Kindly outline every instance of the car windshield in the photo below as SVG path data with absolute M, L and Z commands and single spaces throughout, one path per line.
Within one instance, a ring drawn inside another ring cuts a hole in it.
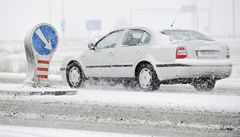
M 214 40 L 203 34 L 196 31 L 188 30 L 165 30 L 161 31 L 161 33 L 170 37 L 171 39 L 176 40 L 185 41 L 198 40 L 213 41 L 214 41 Z

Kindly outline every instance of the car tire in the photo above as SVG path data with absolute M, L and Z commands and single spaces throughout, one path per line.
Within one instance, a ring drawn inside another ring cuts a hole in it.
M 70 87 L 73 88 L 79 88 L 82 84 L 82 83 L 84 80 L 83 72 L 81 68 L 78 63 L 74 62 L 72 63 L 67 66 L 66 73 L 67 81 Z
M 160 81 L 157 76 L 156 72 L 151 64 L 142 64 L 138 67 L 137 72 L 137 74 L 136 79 L 138 84 L 140 88 L 146 91 L 149 91 L 158 90 L 160 85 Z
M 213 90 L 215 86 L 216 80 L 215 80 L 211 78 L 205 77 L 201 77 L 203 78 L 198 78 L 193 81 L 193 84 L 192 84 L 197 91 L 211 91 Z

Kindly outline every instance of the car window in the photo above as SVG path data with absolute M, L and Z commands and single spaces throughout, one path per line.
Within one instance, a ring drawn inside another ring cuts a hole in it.
M 123 40 L 122 44 L 124 45 L 131 46 L 135 46 L 143 44 L 149 43 L 151 38 L 150 34 L 142 30 L 134 29 L 133 30 L 129 30 L 125 35 L 123 39 Z
M 184 41 L 198 40 L 213 41 L 214 41 L 214 40 L 203 34 L 196 31 L 186 30 L 164 30 L 160 32 L 164 35 L 166 35 L 170 37 L 170 39 Z
M 149 33 L 145 32 L 144 32 L 141 39 L 140 44 L 146 44 L 150 42 L 151 36 Z
M 118 30 L 120 31 L 115 31 L 110 33 L 103 38 L 98 42 L 97 41 L 96 48 L 98 49 L 105 48 L 114 47 L 116 46 L 121 35 L 123 31 L 124 30 Z

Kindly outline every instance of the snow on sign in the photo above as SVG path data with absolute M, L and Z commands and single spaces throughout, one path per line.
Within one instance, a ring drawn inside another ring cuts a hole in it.
M 56 47 L 58 40 L 58 36 L 57 38 L 56 32 L 54 28 L 48 25 L 45 24 L 43 25 L 38 26 L 34 32 L 33 36 L 32 37 L 32 43 L 35 50 L 41 55 L 49 55 Z
M 52 57 L 57 48 L 59 39 L 58 36 L 56 29 L 51 25 L 46 23 L 42 23 L 37 25 L 26 35 L 24 43 L 28 64 L 28 70 L 27 77 L 25 81 L 25 83 L 29 84 L 35 86 L 33 87 L 49 86 L 48 79 L 48 75 L 50 63 Z

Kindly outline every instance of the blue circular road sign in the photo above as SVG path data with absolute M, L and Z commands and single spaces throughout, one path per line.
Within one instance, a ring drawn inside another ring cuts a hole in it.
M 34 48 L 37 52 L 38 54 L 43 55 L 47 55 L 51 54 L 54 51 L 57 46 L 58 42 L 58 36 L 56 30 L 50 25 L 46 24 L 42 24 L 38 26 L 37 26 L 34 31 L 32 37 L 32 43 Z

